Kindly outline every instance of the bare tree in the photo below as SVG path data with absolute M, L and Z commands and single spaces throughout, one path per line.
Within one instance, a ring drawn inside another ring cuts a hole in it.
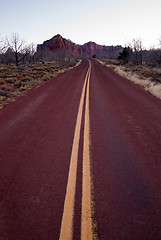
M 36 46 L 34 43 L 29 44 L 28 47 L 27 45 L 25 49 L 27 60 L 30 64 L 30 62 L 34 63 L 35 61 Z
M 161 48 L 161 35 L 158 40 L 159 41 L 159 45 Z
M 13 33 L 11 37 L 8 41 L 8 45 L 9 47 L 13 52 L 14 53 L 16 66 L 18 67 L 20 62 L 23 60 L 24 56 L 24 54 L 23 55 L 23 56 L 20 54 L 24 53 L 24 46 L 25 42 L 25 40 L 20 38 L 20 37 L 17 33 Z
M 142 41 L 141 39 L 133 39 L 132 42 L 131 47 L 132 45 L 133 53 L 133 58 L 134 58 L 133 60 L 135 64 L 142 64 L 143 55 L 142 57 L 143 50 L 143 46 Z
M 5 38 L 0 35 L 0 54 L 3 53 L 4 49 L 5 50 L 7 46 L 6 42 L 6 38 Z

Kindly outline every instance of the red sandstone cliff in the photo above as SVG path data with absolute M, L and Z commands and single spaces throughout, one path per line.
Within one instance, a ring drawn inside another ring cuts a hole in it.
M 79 58 L 90 57 L 94 55 L 98 57 L 114 57 L 114 58 L 118 56 L 119 52 L 121 52 L 123 48 L 120 46 L 105 46 L 99 45 L 94 42 L 90 42 L 86 43 L 83 45 L 79 45 L 74 43 L 70 40 L 68 40 L 64 38 L 60 35 L 59 34 L 48 40 L 43 42 L 43 44 L 39 44 L 37 47 L 37 54 L 41 59 L 46 60 L 47 60 L 65 57 L 74 57 Z

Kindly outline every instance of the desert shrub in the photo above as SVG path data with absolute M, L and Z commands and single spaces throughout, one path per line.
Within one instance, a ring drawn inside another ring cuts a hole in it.
M 40 83 L 48 80 L 63 72 L 70 67 L 74 66 L 77 62 L 73 62 L 69 61 L 60 62 L 50 61 L 52 62 L 40 63 L 38 62 L 34 64 L 19 66 L 19 68 L 18 68 L 13 64 L 4 65 L 3 68 L 0 68 L 0 90 L 1 102 L 8 102 L 19 95 L 26 90 L 31 88 Z
M 22 82 L 25 82 L 33 80 L 31 79 L 33 78 L 29 76 L 25 76 L 27 77 L 22 78 Z
M 17 91 L 13 92 L 11 92 L 7 94 L 7 97 L 11 98 L 15 98 L 19 96 L 21 94 Z
M 20 88 L 21 86 L 21 81 L 19 80 L 15 82 L 14 85 L 15 87 Z
M 6 90 L 7 86 L 4 84 L 1 88 L 2 90 Z
M 47 75 L 46 75 L 42 77 L 42 81 L 46 81 L 49 80 L 50 77 Z
M 6 96 L 6 92 L 0 91 L 0 96 L 4 96 L 2 97 Z
M 5 98 L 3 97 L 5 96 L 0 96 L 0 105 L 2 105 Z
M 10 84 L 14 83 L 15 79 L 11 78 L 7 78 L 5 81 L 8 83 L 12 83 Z
M 18 89 L 22 92 L 28 89 L 28 86 L 26 84 L 25 86 L 22 86 Z
M 4 80 L 2 79 L 0 79 L 0 84 L 3 84 L 4 82 Z
M 2 78 L 6 78 L 7 76 L 7 74 L 5 73 L 1 73 L 0 76 Z

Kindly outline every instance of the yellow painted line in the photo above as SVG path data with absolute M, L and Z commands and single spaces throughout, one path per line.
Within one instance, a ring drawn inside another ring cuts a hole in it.
M 83 170 L 82 191 L 82 207 L 81 226 L 81 240 L 91 240 L 93 239 L 92 222 L 92 208 L 91 203 L 92 205 L 91 192 L 91 180 L 90 161 L 90 148 L 89 150 L 90 142 L 90 128 L 89 109 L 89 85 L 91 69 L 91 62 L 90 64 L 90 69 L 88 77 L 87 88 L 86 99 L 85 110 L 85 114 L 84 133 L 84 137 L 83 156 Z
M 79 107 L 76 124 L 72 149 L 71 157 L 70 161 L 70 165 L 69 169 L 67 186 L 65 199 L 64 208 L 61 226 L 59 240 L 69 240 L 73 239 L 73 227 L 74 211 L 75 195 L 76 187 L 77 169 L 78 153 L 79 143 L 81 124 L 82 116 L 84 99 L 85 93 L 86 83 L 88 78 L 89 72 L 90 67 L 89 67 L 86 75 L 84 83 L 80 101 Z

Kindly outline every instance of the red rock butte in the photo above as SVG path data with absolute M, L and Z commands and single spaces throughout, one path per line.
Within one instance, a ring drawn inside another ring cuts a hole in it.
M 44 41 L 43 44 L 39 44 L 37 47 L 37 56 L 43 60 L 48 60 L 62 58 L 70 58 L 68 57 L 77 58 L 88 58 L 94 56 L 98 57 L 117 58 L 118 54 L 122 51 L 123 47 L 119 45 L 115 46 L 111 46 L 99 45 L 94 42 L 91 41 L 82 45 L 77 44 L 71 41 L 64 38 L 59 34 L 58 34 L 49 40 Z

